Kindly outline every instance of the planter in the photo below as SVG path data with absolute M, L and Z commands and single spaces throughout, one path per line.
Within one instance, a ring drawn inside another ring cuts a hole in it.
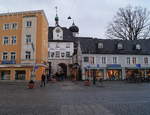
M 35 86 L 35 84 L 33 80 L 31 80 L 28 84 L 28 88 L 31 89 L 33 89 Z
M 92 83 L 88 80 L 85 80 L 84 83 L 85 86 L 90 86 L 91 84 Z
M 57 80 L 54 78 L 51 79 L 52 83 L 56 83 Z

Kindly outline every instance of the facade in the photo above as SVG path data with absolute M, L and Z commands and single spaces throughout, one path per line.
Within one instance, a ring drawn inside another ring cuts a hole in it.
M 93 79 L 93 76 L 96 76 L 98 78 L 102 78 L 106 80 L 123 80 L 128 78 L 129 76 L 138 75 L 142 77 L 150 77 L 150 48 L 149 43 L 150 45 L 150 40 L 136 40 L 132 41 L 126 40 L 117 40 L 103 39 L 83 38 L 77 38 L 80 42 L 81 49 L 80 47 L 81 52 L 78 56 L 80 60 L 80 64 L 82 69 L 82 78 L 83 80 L 88 79 Z
M 68 29 L 63 27 L 57 26 L 55 27 L 49 27 L 49 34 L 48 51 L 48 60 L 51 65 L 51 74 L 53 75 L 57 72 L 63 71 L 66 75 L 69 75 L 70 74 L 69 65 L 72 64 L 72 58 L 75 52 L 75 43 L 74 38 L 71 31 Z
M 40 80 L 40 77 L 42 73 L 46 68 L 48 46 L 47 41 L 48 43 L 47 35 L 48 37 L 48 22 L 44 13 L 44 11 L 40 10 L 38 11 L 30 11 L 20 12 L 8 13 L 0 14 L 0 66 L 0 79 L 3 80 L 30 80 L 31 78 L 31 73 L 35 73 L 36 77 L 35 76 L 35 80 Z

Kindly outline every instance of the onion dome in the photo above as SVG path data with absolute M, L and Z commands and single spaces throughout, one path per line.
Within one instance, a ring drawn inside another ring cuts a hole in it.
M 69 29 L 71 32 L 75 32 L 78 33 L 79 32 L 79 28 L 74 24 L 74 21 L 72 25 Z

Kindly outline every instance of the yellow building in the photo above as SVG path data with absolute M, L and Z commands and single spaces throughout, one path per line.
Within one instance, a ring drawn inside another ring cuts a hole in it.
M 40 10 L 35 11 L 16 12 L 12 13 L 4 13 L 0 14 L 0 80 L 30 80 L 31 78 L 31 73 L 34 73 L 35 77 L 35 80 L 40 80 L 41 76 L 41 75 L 47 67 L 46 62 L 47 64 L 48 36 L 48 22 L 45 15 L 44 11 Z

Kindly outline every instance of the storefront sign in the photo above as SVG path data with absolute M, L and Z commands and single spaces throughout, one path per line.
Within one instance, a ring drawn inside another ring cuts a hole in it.
M 119 64 L 107 64 L 107 68 L 110 69 L 121 69 L 121 65 Z
M 138 68 L 141 68 L 141 64 L 136 64 L 137 69 Z

